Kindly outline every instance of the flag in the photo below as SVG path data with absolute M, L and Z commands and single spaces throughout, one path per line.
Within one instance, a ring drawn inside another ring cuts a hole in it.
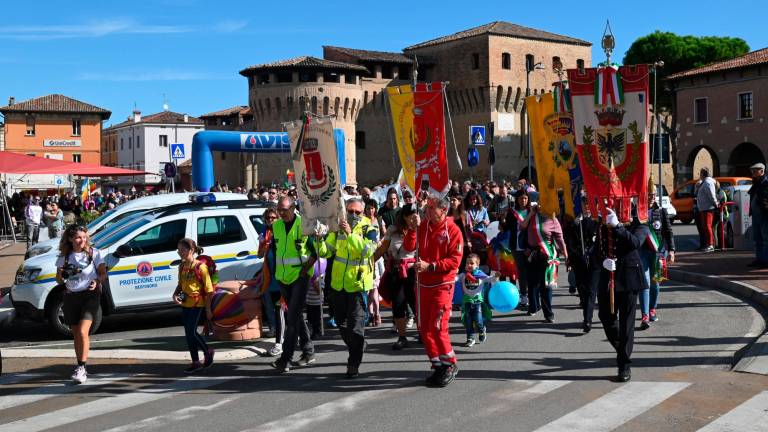
M 338 227 L 338 218 L 340 214 L 340 203 L 341 195 L 339 167 L 333 125 L 330 119 L 313 118 L 310 122 L 293 122 L 288 124 L 287 129 L 291 142 L 295 144 L 299 158 L 293 160 L 294 175 L 297 181 L 298 196 L 301 202 L 302 218 L 302 231 L 304 235 L 311 235 L 315 233 L 316 225 L 319 223 L 328 227 L 329 231 L 336 231 Z
M 539 190 L 539 205 L 542 213 L 548 216 L 561 214 L 561 210 L 571 216 L 575 216 L 572 185 L 570 171 L 576 167 L 577 158 L 574 144 L 573 125 L 572 114 L 566 111 L 555 112 L 555 101 L 552 93 L 548 93 L 541 96 L 530 96 L 526 98 L 526 107 L 530 119 L 533 156 L 536 164 Z
M 83 183 L 82 182 L 81 191 L 81 202 L 84 203 L 88 200 L 93 186 L 93 189 L 95 189 L 95 185 L 96 184 L 92 183 L 91 179 L 87 177 Z
M 602 210 L 605 200 L 615 209 L 620 221 L 627 222 L 631 219 L 631 200 L 636 200 L 640 221 L 647 220 L 648 137 L 648 65 L 635 65 L 633 66 L 589 68 L 580 72 L 577 68 L 568 70 L 578 156 L 591 210 L 595 214 Z
M 423 182 L 428 182 L 430 194 L 443 195 L 447 193 L 450 187 L 446 150 L 444 106 L 442 88 L 442 83 L 422 83 L 417 85 L 414 92 L 412 87 L 408 85 L 388 88 L 395 140 L 408 187 L 417 195 L 421 189 Z

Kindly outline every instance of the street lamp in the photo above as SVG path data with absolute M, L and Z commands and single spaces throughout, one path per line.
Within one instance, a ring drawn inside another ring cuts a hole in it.
M 531 137 L 530 136 L 530 123 L 527 108 L 527 97 L 530 96 L 530 73 L 536 70 L 545 70 L 546 68 L 543 62 L 533 63 L 533 55 L 526 56 L 526 104 L 525 109 L 527 129 L 526 131 L 527 139 L 528 167 L 528 179 L 529 183 L 533 184 L 532 173 Z

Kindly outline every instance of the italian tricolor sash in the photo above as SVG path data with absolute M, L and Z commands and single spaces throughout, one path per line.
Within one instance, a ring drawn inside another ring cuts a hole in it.
M 515 209 L 512 209 L 513 216 L 514 216 L 518 223 L 522 223 L 527 215 L 527 210 L 519 211 Z
M 598 70 L 597 78 L 595 84 L 594 101 L 595 105 L 612 105 L 624 103 L 624 94 L 622 86 L 622 81 L 618 71 L 612 67 L 604 67 Z
M 653 252 L 658 252 L 660 249 L 660 242 L 656 234 L 654 229 L 651 227 L 649 227 L 649 232 L 646 238 L 646 242 Z
M 535 218 L 536 238 L 537 243 L 540 249 L 546 258 L 547 264 L 545 271 L 545 282 L 548 286 L 557 284 L 557 271 L 560 263 L 554 246 L 551 242 L 545 240 L 541 218 L 541 216 L 537 214 Z

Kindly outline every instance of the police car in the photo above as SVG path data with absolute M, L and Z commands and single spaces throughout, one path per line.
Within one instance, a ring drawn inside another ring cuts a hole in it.
M 187 203 L 194 201 L 209 199 L 212 195 L 216 201 L 247 200 L 246 195 L 233 193 L 181 193 L 163 194 L 148 196 L 129 201 L 116 207 L 114 210 L 106 212 L 98 218 L 89 223 L 87 227 L 89 234 L 93 236 L 98 233 L 105 231 L 118 222 L 129 216 L 155 209 L 177 204 Z M 60 239 L 56 238 L 40 242 L 29 248 L 26 254 L 26 258 L 48 253 L 57 253 Z
M 102 252 L 108 269 L 108 281 L 103 287 L 101 308 L 91 330 L 96 331 L 101 322 L 102 315 L 130 312 L 158 310 L 174 306 L 171 297 L 178 283 L 178 268 L 181 262 L 176 252 L 178 240 L 185 237 L 193 238 L 216 262 L 220 280 L 249 279 L 261 268 L 262 260 L 257 255 L 259 240 L 258 232 L 263 228 L 263 214 L 268 204 L 263 202 L 239 201 L 226 201 L 206 204 L 180 204 L 133 216 L 94 237 L 94 246 Z M 64 291 L 55 281 L 57 253 L 49 253 L 27 259 L 18 270 L 10 296 L 18 318 L 41 321 L 46 320 L 55 331 L 63 335 L 69 335 L 70 331 L 63 321 L 62 307 Z

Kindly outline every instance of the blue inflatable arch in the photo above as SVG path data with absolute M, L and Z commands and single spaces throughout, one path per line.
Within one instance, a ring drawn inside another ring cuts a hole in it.
M 291 145 L 287 132 L 243 132 L 221 131 L 202 131 L 196 133 L 193 138 L 191 151 L 192 163 L 192 181 L 194 189 L 207 193 L 215 184 L 212 151 L 256 153 L 290 153 Z M 346 180 L 345 150 L 344 145 L 345 137 L 342 129 L 334 129 L 334 135 L 339 162 L 340 178 Z

